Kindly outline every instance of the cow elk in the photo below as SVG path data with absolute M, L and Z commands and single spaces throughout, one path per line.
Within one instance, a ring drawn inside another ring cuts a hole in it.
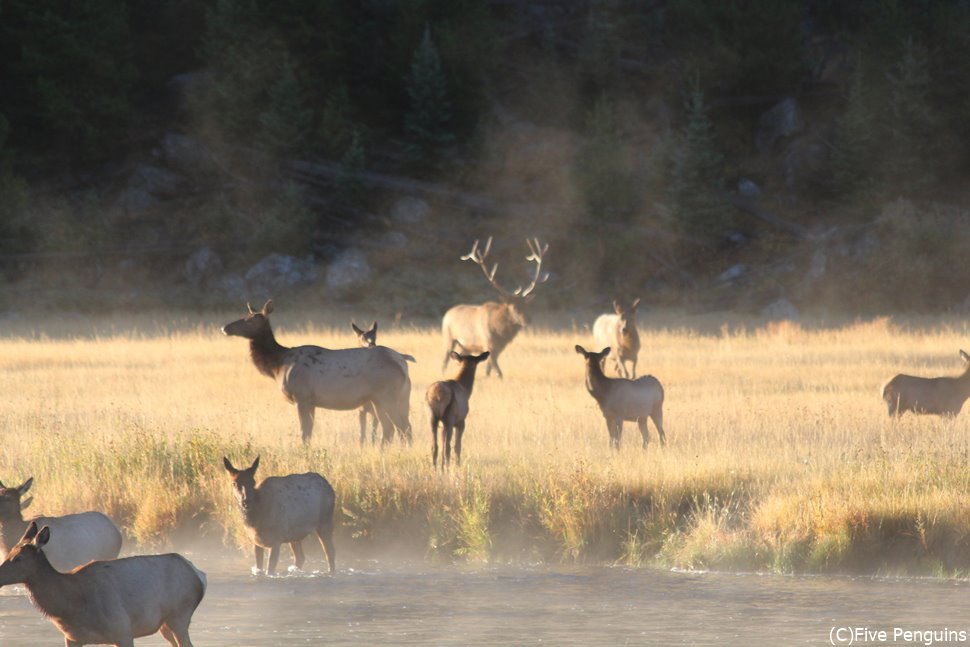
M 360 444 L 363 446 L 366 440 L 366 419 L 369 414 L 373 419 L 372 426 L 371 441 L 373 445 L 376 441 L 378 422 L 378 416 L 372 404 L 368 403 L 359 409 L 360 435 Z M 358 327 L 355 321 L 351 321 L 351 326 L 357 338 L 360 347 L 367 348 L 373 348 L 377 346 L 377 334 L 378 324 L 375 320 L 369 329 L 365 331 Z M 408 354 L 400 354 L 405 360 L 413 363 L 417 360 L 412 356 Z
M 636 368 L 640 346 L 640 340 L 637 328 L 637 307 L 641 301 L 637 297 L 628 308 L 616 300 L 612 301 L 615 314 L 602 314 L 594 321 L 593 332 L 595 343 L 600 347 L 612 347 L 612 352 L 610 356 L 614 362 L 617 374 L 625 378 L 636 378 Z M 632 363 L 631 371 L 627 371 L 626 364 L 627 360 Z
M 33 479 L 29 478 L 19 487 L 8 488 L 0 482 L 0 550 L 6 556 L 19 541 L 32 520 L 41 526 L 49 526 L 54 534 L 54 539 L 45 549 L 46 558 L 57 571 L 65 572 L 94 560 L 107 560 L 116 558 L 120 551 L 122 543 L 122 536 L 119 530 L 109 518 L 100 512 L 86 512 L 53 517 L 40 516 L 28 521 L 23 518 L 22 511 L 28 507 L 32 498 L 21 501 L 21 497 L 30 489 Z
M 192 643 L 188 631 L 192 616 L 205 594 L 207 577 L 184 558 L 176 554 L 136 556 L 106 561 L 92 561 L 67 573 L 57 572 L 46 554 L 49 543 L 58 533 L 47 525 L 41 529 L 32 521 L 21 538 L 0 565 L 0 586 L 21 583 L 25 585 L 34 604 L 63 633 L 66 647 L 90 644 L 112 644 L 121 647 L 133 647 L 134 639 L 159 632 L 172 647 L 191 647 Z
M 306 560 L 301 541 L 311 533 L 317 534 L 326 555 L 331 573 L 335 572 L 335 551 L 333 543 L 333 520 L 335 497 L 333 488 L 323 476 L 312 472 L 267 478 L 257 485 L 254 477 L 260 461 L 258 456 L 250 467 L 242 470 L 236 469 L 225 456 L 224 466 L 230 476 L 232 487 L 246 526 L 251 531 L 255 549 L 255 571 L 262 572 L 264 549 L 270 549 L 267 574 L 274 575 L 278 561 L 281 544 L 288 543 L 293 551 L 295 568 L 300 569 Z
M 534 274 L 529 284 L 510 293 L 495 280 L 497 262 L 489 269 L 486 264 L 492 241 L 491 236 L 481 250 L 477 239 L 468 255 L 461 256 L 461 260 L 470 260 L 480 267 L 489 283 L 500 294 L 500 301 L 488 301 L 479 305 L 460 304 L 452 307 L 445 314 L 442 321 L 442 331 L 445 343 L 445 355 L 442 371 L 446 369 L 456 344 L 461 348 L 463 353 L 481 353 L 487 351 L 491 354 L 486 369 L 486 375 L 490 375 L 493 367 L 500 379 L 503 375 L 497 358 L 522 328 L 528 324 L 527 310 L 535 296 L 536 286 L 548 280 L 548 274 L 542 272 L 542 262 L 549 245 L 541 245 L 538 239 L 526 240 L 530 251 L 526 260 L 535 264 Z
M 948 377 L 926 378 L 900 374 L 891 379 L 883 388 L 882 395 L 888 407 L 889 416 L 897 417 L 908 410 L 916 414 L 932 414 L 944 416 L 956 416 L 961 410 L 964 403 L 970 396 L 970 355 L 960 349 L 960 355 L 966 364 L 964 372 L 956 377 Z
M 277 381 L 286 399 L 297 406 L 303 442 L 308 443 L 312 437 L 315 409 L 319 407 L 335 410 L 355 410 L 367 405 L 372 406 L 381 422 L 384 445 L 392 441 L 395 427 L 404 438 L 410 440 L 409 406 L 411 383 L 405 357 L 393 350 L 385 347 L 332 350 L 311 345 L 290 348 L 280 345 L 273 334 L 269 319 L 274 304 L 269 299 L 260 311 L 256 311 L 247 303 L 248 315 L 223 327 L 223 333 L 229 336 L 239 336 L 250 340 L 250 356 L 259 372 Z
M 455 437 L 454 445 L 457 465 L 460 466 L 462 437 L 465 429 L 465 421 L 469 411 L 469 402 L 473 389 L 477 365 L 490 357 L 487 351 L 478 355 L 461 355 L 452 351 L 450 356 L 460 364 L 458 375 L 454 379 L 435 382 L 429 388 L 426 394 L 426 399 L 431 412 L 432 450 L 433 464 L 436 468 L 439 449 L 438 438 L 438 425 L 442 425 L 442 437 L 444 445 L 444 455 L 442 461 L 442 470 L 450 463 L 451 443 L 453 432 Z
M 638 425 L 642 438 L 642 445 L 645 450 L 649 443 L 647 417 L 651 418 L 656 426 L 661 445 L 666 445 L 666 440 L 663 425 L 663 412 L 664 390 L 659 381 L 653 376 L 644 376 L 635 380 L 620 378 L 607 378 L 602 371 L 602 363 L 612 350 L 608 347 L 599 352 L 586 351 L 582 346 L 576 345 L 575 349 L 577 353 L 584 356 L 586 364 L 586 387 L 599 406 L 607 424 L 611 448 L 619 450 L 623 422 L 628 421 L 635 421 Z

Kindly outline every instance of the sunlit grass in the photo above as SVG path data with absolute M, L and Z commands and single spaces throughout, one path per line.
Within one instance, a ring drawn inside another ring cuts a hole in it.
M 134 329 L 106 318 L 58 324 L 20 322 L 16 333 L 0 339 L 2 451 L 0 477 L 7 485 L 35 477 L 33 514 L 99 509 L 116 519 L 132 539 L 146 545 L 163 545 L 199 535 L 231 544 L 243 538 L 220 459 L 226 453 L 238 466 L 262 454 L 261 476 L 312 470 L 323 473 L 338 491 L 340 555 L 378 555 L 393 551 L 432 559 L 585 561 L 790 571 L 861 571 L 963 574 L 970 572 L 970 439 L 966 414 L 950 421 L 927 417 L 890 422 L 878 390 L 894 373 L 956 374 L 961 366 L 957 350 L 970 344 L 963 324 L 898 326 L 885 319 L 817 330 L 789 323 L 744 330 L 709 325 L 656 327 L 644 316 L 640 368 L 659 377 L 666 390 L 665 418 L 668 446 L 661 450 L 652 424 L 650 449 L 642 451 L 635 425 L 627 423 L 620 453 L 610 452 L 603 418 L 583 387 L 583 363 L 572 346 L 591 343 L 588 332 L 538 329 L 520 335 L 501 358 L 506 380 L 478 377 L 463 445 L 463 466 L 444 475 L 431 471 L 429 422 L 422 395 L 439 374 L 443 351 L 437 329 L 382 326 L 380 342 L 419 358 L 411 367 L 414 446 L 359 447 L 357 412 L 319 411 L 311 447 L 301 446 L 295 408 L 284 401 L 275 384 L 252 368 L 245 341 L 222 337 L 217 328 L 233 316 L 210 316 L 211 324 L 141 320 Z M 355 345 L 348 326 L 292 325 L 293 315 L 279 317 L 277 336 L 286 345 L 313 343 L 333 348 Z

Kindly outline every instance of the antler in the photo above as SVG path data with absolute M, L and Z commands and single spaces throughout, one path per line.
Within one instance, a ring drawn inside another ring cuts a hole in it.
M 492 237 L 488 237 L 484 250 L 479 250 L 479 240 L 476 239 L 470 252 L 460 257 L 461 260 L 471 260 L 479 266 L 489 282 L 498 292 L 504 296 L 509 297 L 513 295 L 500 286 L 494 279 L 498 266 L 497 262 L 493 265 L 490 271 L 487 269 L 485 261 L 489 253 L 492 242 Z
M 542 245 L 537 237 L 526 241 L 531 253 L 526 258 L 527 261 L 531 261 L 536 262 L 535 273 L 531 283 L 524 290 L 521 286 L 513 293 L 521 297 L 526 297 L 533 293 L 538 283 L 544 283 L 549 277 L 549 273 L 542 273 L 541 268 L 544 254 L 548 249 L 548 244 Z

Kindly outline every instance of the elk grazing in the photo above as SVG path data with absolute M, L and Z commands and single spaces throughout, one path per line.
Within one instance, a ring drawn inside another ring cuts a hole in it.
M 492 241 L 491 236 L 486 243 L 484 249 L 480 249 L 478 239 L 468 254 L 461 256 L 461 260 L 470 260 L 479 266 L 490 284 L 501 296 L 501 302 L 489 301 L 479 305 L 462 304 L 454 306 L 445 313 L 442 322 L 442 331 L 445 343 L 445 355 L 442 371 L 446 369 L 456 344 L 466 353 L 490 352 L 490 358 L 486 368 L 486 375 L 490 375 L 493 367 L 500 379 L 504 376 L 498 362 L 499 355 L 514 338 L 522 327 L 528 324 L 527 310 L 535 295 L 536 286 L 549 278 L 542 271 L 542 262 L 549 245 L 541 245 L 537 239 L 526 240 L 531 253 L 525 259 L 535 263 L 535 271 L 530 284 L 526 288 L 519 287 L 513 292 L 506 291 L 495 279 L 497 263 L 489 270 L 486 264 Z
M 223 333 L 229 336 L 239 336 L 250 340 L 250 352 L 253 363 L 261 373 L 276 380 L 287 400 L 296 404 L 304 443 L 309 443 L 313 430 L 315 409 L 319 407 L 335 410 L 355 410 L 367 405 L 372 406 L 381 422 L 384 445 L 392 441 L 395 427 L 406 439 L 410 440 L 409 404 L 411 383 L 405 358 L 394 350 L 384 347 L 331 350 L 317 346 L 308 345 L 290 348 L 276 342 L 269 319 L 274 306 L 270 300 L 257 312 L 248 304 L 248 315 L 223 327 Z
M 91 644 L 110 644 L 122 647 L 134 647 L 134 639 L 159 632 L 172 647 L 191 647 L 192 643 L 188 631 L 192 616 L 205 594 L 207 577 L 184 558 L 176 554 L 136 556 L 106 561 L 92 561 L 67 573 L 57 572 L 46 555 L 48 542 L 58 533 L 47 525 L 40 530 L 33 520 L 0 566 L 0 586 L 21 583 L 25 585 L 35 606 L 57 626 L 64 636 L 67 647 Z
M 599 406 L 605 418 L 610 438 L 610 444 L 613 449 L 619 449 L 623 423 L 628 420 L 637 422 L 642 438 L 642 445 L 645 450 L 649 443 L 647 417 L 651 418 L 656 426 L 661 445 L 666 445 L 666 440 L 663 425 L 663 412 L 664 390 L 659 381 L 653 376 L 644 376 L 635 380 L 606 377 L 602 370 L 602 362 L 612 350 L 608 347 L 597 353 L 587 351 L 581 346 L 575 345 L 576 352 L 584 356 L 586 364 L 586 387 Z
M 107 560 L 116 558 L 120 551 L 122 543 L 122 534 L 111 520 L 100 512 L 85 512 L 55 517 L 36 517 L 31 520 L 42 526 L 50 526 L 56 539 L 45 548 L 47 558 L 56 571 L 65 572 L 94 560 Z M 30 489 L 33 479 L 29 478 L 19 487 L 8 488 L 0 482 L 0 549 L 6 556 L 23 535 L 30 521 L 24 519 L 21 512 L 28 507 L 33 498 L 21 501 L 21 497 Z
M 964 403 L 970 396 L 970 355 L 960 349 L 960 355 L 966 364 L 964 372 L 956 377 L 948 377 L 926 378 L 900 374 L 891 379 L 883 388 L 882 395 L 888 407 L 889 416 L 897 417 L 908 410 L 916 414 L 932 414 L 944 416 L 956 416 L 961 410 Z
M 360 435 L 360 444 L 364 446 L 366 438 L 366 419 L 369 413 L 373 419 L 372 425 L 371 442 L 376 444 L 376 440 L 378 421 L 378 417 L 372 405 L 368 403 L 359 409 Z M 358 327 L 355 321 L 351 321 L 351 326 L 358 340 L 360 346 L 366 348 L 373 348 L 377 346 L 377 334 L 378 324 L 375 320 L 369 329 L 365 331 Z M 412 356 L 408 354 L 400 354 L 405 360 L 413 363 L 417 360 Z
M 625 307 L 617 300 L 612 301 L 615 314 L 602 314 L 595 320 L 593 328 L 594 341 L 599 347 L 612 347 L 611 359 L 613 359 L 617 374 L 625 378 L 636 378 L 636 367 L 640 345 L 636 317 L 640 299 L 636 298 L 629 307 Z M 632 362 L 632 371 L 628 371 L 626 367 L 626 361 Z
M 439 449 L 437 433 L 439 422 L 443 425 L 442 434 L 444 445 L 444 454 L 442 462 L 442 470 L 450 461 L 451 443 L 453 430 L 455 437 L 454 445 L 457 463 L 460 467 L 462 437 L 465 426 L 465 420 L 469 411 L 469 402 L 473 389 L 477 365 L 490 357 L 487 351 L 478 355 L 461 355 L 452 351 L 450 356 L 460 364 L 459 372 L 455 379 L 435 382 L 429 388 L 426 394 L 426 399 L 431 411 L 431 427 L 433 443 L 432 450 L 433 464 L 436 468 Z
M 312 532 L 316 533 L 326 555 L 331 573 L 335 572 L 335 551 L 333 543 L 333 516 L 335 504 L 334 489 L 324 477 L 316 473 L 295 474 L 279 477 L 268 477 L 256 486 L 255 475 L 260 460 L 258 456 L 248 469 L 237 470 L 225 456 L 224 465 L 232 482 L 233 491 L 243 516 L 244 523 L 252 533 L 255 550 L 255 571 L 260 572 L 263 568 L 264 549 L 270 550 L 267 574 L 274 575 L 278 561 L 281 543 L 289 543 L 294 556 L 294 565 L 298 570 L 306 561 L 301 541 Z

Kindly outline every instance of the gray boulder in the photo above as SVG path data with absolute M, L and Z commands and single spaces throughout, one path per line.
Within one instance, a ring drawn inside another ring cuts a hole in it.
M 427 219 L 430 214 L 430 207 L 426 201 L 419 198 L 411 197 L 405 197 L 398 200 L 392 205 L 391 212 L 391 216 L 392 220 L 398 223 L 412 225 L 421 223 Z
M 755 145 L 759 152 L 764 153 L 769 152 L 779 139 L 790 137 L 802 129 L 802 120 L 797 102 L 792 98 L 786 98 L 761 115 L 755 137 Z
M 717 279 L 720 282 L 725 283 L 737 280 L 746 274 L 747 270 L 746 266 L 743 264 L 737 264 L 732 266 L 720 274 Z
M 212 165 L 210 154 L 203 144 L 194 138 L 185 135 L 174 133 L 167 133 L 160 142 L 160 154 L 163 161 L 170 167 L 178 170 L 189 175 L 211 171 Z
M 738 182 L 737 189 L 738 195 L 747 199 L 756 200 L 760 197 L 762 192 L 759 186 L 753 181 L 749 179 L 743 178 Z
M 263 258 L 246 272 L 244 276 L 248 292 L 254 297 L 263 298 L 268 298 L 292 288 L 311 284 L 318 279 L 317 269 L 311 258 L 301 260 L 292 256 L 273 253 Z
M 761 316 L 772 321 L 783 321 L 781 320 L 796 321 L 799 317 L 799 310 L 787 299 L 783 298 L 779 298 L 763 308 L 761 312 Z
M 326 276 L 326 281 L 328 289 L 335 294 L 340 295 L 363 285 L 368 281 L 371 275 L 371 268 L 364 253 L 357 249 L 352 248 L 340 252 L 327 269 Z
M 203 246 L 192 253 L 186 261 L 184 268 L 184 275 L 189 284 L 196 288 L 209 284 L 222 272 L 223 264 L 220 256 L 208 246 Z

